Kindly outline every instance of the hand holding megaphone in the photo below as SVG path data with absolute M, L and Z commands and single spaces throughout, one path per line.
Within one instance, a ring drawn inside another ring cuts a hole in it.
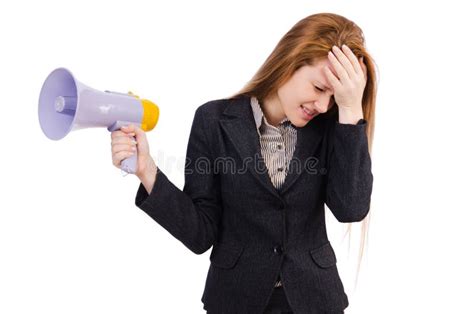
M 106 127 L 111 132 L 119 130 L 123 126 L 133 125 L 144 132 L 152 130 L 156 126 L 159 116 L 159 108 L 149 100 L 141 99 L 135 95 L 106 91 L 102 92 L 89 87 L 75 79 L 70 71 L 64 68 L 58 68 L 50 73 L 43 84 L 40 95 L 38 111 L 41 128 L 45 135 L 52 140 L 60 140 L 73 130 L 95 127 Z M 137 152 L 120 161 L 120 168 L 129 173 L 137 173 Z
M 137 156 L 136 169 L 135 174 L 139 177 L 146 172 L 148 167 L 156 167 L 150 153 L 145 131 L 131 123 L 130 125 L 121 127 L 120 130 L 113 131 L 111 134 L 111 141 L 112 161 L 113 165 L 119 168 L 122 168 L 121 164 L 123 160 L 136 154 Z

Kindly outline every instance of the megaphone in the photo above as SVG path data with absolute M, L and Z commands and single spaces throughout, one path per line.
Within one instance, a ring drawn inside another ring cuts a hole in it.
M 70 131 L 95 127 L 106 127 L 111 132 L 119 129 L 123 126 L 133 124 L 146 131 L 150 131 L 156 126 L 159 116 L 159 107 L 152 102 L 134 95 L 109 91 L 100 91 L 89 87 L 75 79 L 71 72 L 65 68 L 57 68 L 50 73 L 44 82 L 40 92 L 38 114 L 42 132 L 52 140 L 59 140 L 65 137 Z M 122 170 L 128 173 L 135 173 L 137 165 L 137 151 L 132 156 L 123 160 L 120 165 Z

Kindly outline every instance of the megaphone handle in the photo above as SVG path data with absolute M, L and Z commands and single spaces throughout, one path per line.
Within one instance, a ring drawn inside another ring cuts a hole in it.
M 136 172 L 137 160 L 137 152 L 135 151 L 133 155 L 121 161 L 121 168 L 122 170 L 127 172 L 128 173 L 134 173 Z M 135 138 L 134 136 L 134 140 L 136 140 Z
M 137 151 L 135 151 L 133 155 L 121 161 L 121 169 L 126 172 L 129 173 L 136 173 L 137 163 Z M 140 124 L 132 122 L 126 121 L 116 121 L 113 125 L 108 127 L 109 132 L 115 131 L 119 129 L 123 126 L 127 126 L 131 124 L 135 124 L 136 126 L 140 127 Z M 134 135 L 132 140 L 136 141 L 136 137 Z

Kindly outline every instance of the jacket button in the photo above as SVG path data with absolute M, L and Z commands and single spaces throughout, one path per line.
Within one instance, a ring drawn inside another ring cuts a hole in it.
M 283 250 L 281 246 L 275 246 L 273 249 L 274 253 L 280 255 L 282 254 Z
M 285 202 L 282 201 L 279 206 L 279 209 L 284 210 L 286 206 Z

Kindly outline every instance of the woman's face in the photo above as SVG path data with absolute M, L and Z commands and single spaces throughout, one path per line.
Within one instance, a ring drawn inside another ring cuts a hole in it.
M 328 65 L 333 74 L 338 77 L 328 58 L 315 62 L 312 66 L 306 65 L 298 69 L 288 81 L 278 89 L 277 95 L 282 111 L 294 126 L 302 127 L 319 114 L 324 113 L 330 109 L 334 104 L 333 90 L 329 86 L 327 78 L 323 69 Z

